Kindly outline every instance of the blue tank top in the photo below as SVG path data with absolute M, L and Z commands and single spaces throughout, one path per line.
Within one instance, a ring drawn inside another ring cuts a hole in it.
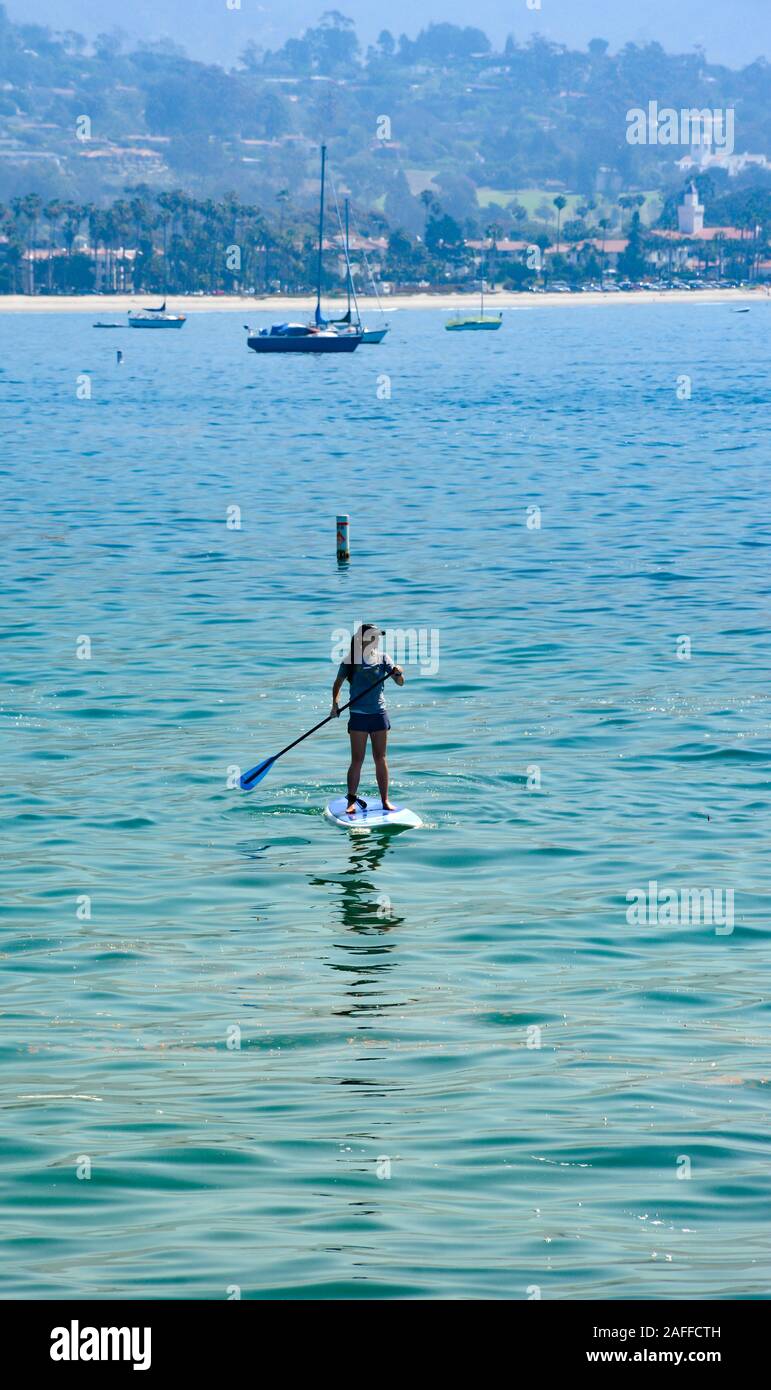
M 384 693 L 384 683 L 371 690 L 372 685 L 394 669 L 393 660 L 386 654 L 378 652 L 373 654 L 375 659 L 354 667 L 350 685 L 352 702 L 350 708 L 352 714 L 374 714 L 387 709 Z M 338 678 L 347 676 L 347 663 L 341 663 L 338 672 Z

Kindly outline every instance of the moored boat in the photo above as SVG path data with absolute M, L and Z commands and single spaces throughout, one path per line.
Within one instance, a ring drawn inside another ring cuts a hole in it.
M 306 325 L 294 323 L 284 323 L 252 333 L 249 329 L 248 347 L 258 353 L 300 352 L 305 353 L 330 353 L 353 352 L 362 340 L 359 334 L 339 334 L 330 329 L 317 328 L 313 325 Z
M 359 334 L 362 344 L 379 344 L 385 339 L 390 327 L 384 320 L 382 326 L 377 328 L 366 327 L 362 324 L 353 276 L 353 271 L 350 259 L 350 245 L 349 222 L 350 210 L 349 199 L 345 198 L 345 209 L 344 245 L 346 266 L 347 312 L 340 320 L 333 320 L 330 325 L 341 335 Z M 382 315 L 383 311 L 374 277 L 364 251 L 364 257 L 372 286 Z M 352 315 L 352 299 L 356 312 L 356 320 Z M 337 206 L 337 196 L 335 192 L 335 201 Z M 340 221 L 338 205 L 338 220 Z
M 388 332 L 390 326 L 387 324 L 380 328 L 362 328 L 362 343 L 369 344 L 377 344 L 383 341 Z
M 165 299 L 161 306 L 144 308 L 137 311 L 128 310 L 128 318 L 129 326 L 133 328 L 158 328 L 181 329 L 186 321 L 186 316 L 172 314 L 167 311 Z
M 500 328 L 502 323 L 502 313 L 486 315 L 484 309 L 484 297 L 485 283 L 483 279 L 481 286 L 480 299 L 480 314 L 465 314 L 459 313 L 445 323 L 446 331 L 483 330 L 495 330 Z
M 445 328 L 449 331 L 472 330 L 492 330 L 499 329 L 502 324 L 502 313 L 495 316 L 457 316 L 445 324 Z
M 361 330 L 351 325 L 348 331 L 339 334 L 324 319 L 321 308 L 321 283 L 323 259 L 324 199 L 325 190 L 326 146 L 322 145 L 321 152 L 320 204 L 317 267 L 317 290 L 314 320 L 313 324 L 283 323 L 255 332 L 248 330 L 247 346 L 256 353 L 308 353 L 317 354 L 353 352 L 362 341 Z

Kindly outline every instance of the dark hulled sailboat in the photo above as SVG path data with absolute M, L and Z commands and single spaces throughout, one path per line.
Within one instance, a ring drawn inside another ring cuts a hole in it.
M 317 272 L 317 298 L 313 324 L 284 323 L 250 334 L 247 340 L 248 347 L 257 353 L 328 353 L 353 352 L 362 340 L 361 331 L 339 334 L 325 322 L 321 309 L 321 282 L 323 259 L 323 247 L 326 146 L 321 146 L 321 180 Z

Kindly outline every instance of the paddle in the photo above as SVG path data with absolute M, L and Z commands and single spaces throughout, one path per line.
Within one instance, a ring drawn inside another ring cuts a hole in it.
M 331 720 L 339 716 L 331 712 L 326 718 L 274 755 L 268 758 L 241 776 L 239 784 L 243 791 L 251 791 L 267 774 L 271 768 L 278 759 Z M 391 671 L 368 687 L 361 695 L 365 694 L 381 685 L 395 673 Z M 338 708 L 339 715 L 354 702 L 350 700 L 344 705 Z

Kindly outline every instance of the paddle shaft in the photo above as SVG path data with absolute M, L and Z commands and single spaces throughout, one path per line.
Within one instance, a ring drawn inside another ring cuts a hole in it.
M 352 699 L 339 708 L 336 716 L 333 712 L 274 756 L 273 762 L 296 746 L 331 720 L 337 717 L 353 703 Z M 391 671 L 368 687 L 357 699 L 368 693 L 381 685 L 395 673 Z

